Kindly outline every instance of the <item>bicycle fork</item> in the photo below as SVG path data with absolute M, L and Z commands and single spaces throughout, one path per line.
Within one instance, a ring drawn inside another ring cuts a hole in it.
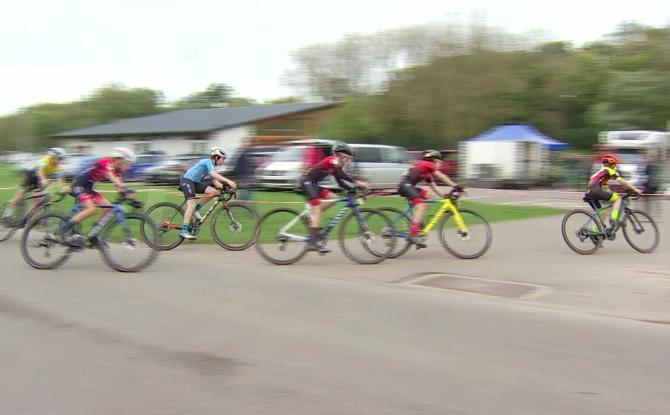
M 468 230 L 463 219 L 458 210 L 451 200 L 445 199 L 438 210 L 432 218 L 430 222 L 422 229 L 421 234 L 425 235 L 429 231 L 436 226 L 437 222 L 438 222 L 448 210 L 452 215 L 459 231 L 464 234 L 467 234 Z

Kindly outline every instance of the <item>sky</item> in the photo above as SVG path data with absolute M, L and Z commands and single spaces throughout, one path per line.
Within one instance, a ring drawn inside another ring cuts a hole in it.
M 336 42 L 348 34 L 372 34 L 380 31 L 427 23 L 446 22 L 455 18 L 466 22 L 474 16 L 484 17 L 486 23 L 516 34 L 540 32 L 550 40 L 568 40 L 577 45 L 596 40 L 611 32 L 623 21 L 632 21 L 651 26 L 670 26 L 670 9 L 666 1 L 652 0 L 557 0 L 553 2 L 506 0 L 411 0 L 343 0 L 331 1 L 281 0 L 39 0 L 0 0 L 0 117 L 37 103 L 75 101 L 107 83 L 119 83 L 129 87 L 144 87 L 162 91 L 168 101 L 174 101 L 191 93 L 204 90 L 210 83 L 224 83 L 234 88 L 238 95 L 262 101 L 296 94 L 282 82 L 282 75 L 293 66 L 291 52 L 319 42 Z

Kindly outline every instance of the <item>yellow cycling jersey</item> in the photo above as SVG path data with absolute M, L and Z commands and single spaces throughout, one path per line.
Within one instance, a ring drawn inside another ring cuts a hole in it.
M 56 157 L 50 156 L 43 156 L 37 163 L 35 167 L 35 172 L 40 171 L 44 177 L 48 177 L 59 176 L 61 172 L 61 168 L 57 161 Z

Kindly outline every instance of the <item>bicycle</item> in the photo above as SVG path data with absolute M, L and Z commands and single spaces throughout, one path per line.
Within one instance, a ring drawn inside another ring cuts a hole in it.
M 190 229 L 192 234 L 196 235 L 211 213 L 211 233 L 214 240 L 222 247 L 228 250 L 237 251 L 246 249 L 254 242 L 258 230 L 259 216 L 255 209 L 242 202 L 230 201 L 237 193 L 225 187 L 221 193 L 199 221 L 194 215 L 190 222 Z M 183 221 L 185 201 L 180 205 L 170 202 L 160 202 L 147 209 L 146 215 L 152 218 L 158 225 L 159 238 L 158 243 L 158 250 L 172 250 L 185 240 L 179 234 Z M 219 204 L 223 206 L 212 214 Z M 221 223 L 221 230 L 216 226 Z M 226 215 L 222 216 L 223 211 Z
M 364 203 L 365 195 L 358 192 L 347 192 L 344 197 L 332 200 L 337 203 L 344 203 L 344 205 L 320 232 L 320 237 L 325 243 L 330 234 L 342 219 L 342 224 L 339 229 L 338 240 L 340 248 L 349 259 L 360 264 L 374 264 L 382 262 L 395 247 L 395 235 L 382 235 L 382 230 L 393 226 L 389 219 L 377 209 L 364 208 L 358 207 Z M 308 219 L 311 214 L 311 209 L 309 205 L 301 212 L 288 208 L 279 208 L 269 211 L 261 218 L 256 241 L 256 249 L 260 256 L 269 262 L 278 265 L 286 265 L 295 263 L 305 255 L 310 241 Z
M 425 240 L 429 231 L 438 226 L 438 234 L 442 247 L 456 257 L 464 259 L 473 259 L 481 256 L 488 251 L 492 243 L 492 228 L 483 216 L 472 210 L 458 208 L 458 201 L 464 192 L 460 189 L 454 188 L 442 200 L 425 200 L 424 203 L 441 205 L 426 225 L 422 225 L 418 236 Z M 409 229 L 413 215 L 413 206 L 409 202 L 407 207 L 404 211 L 394 208 L 388 207 L 380 209 L 383 213 L 388 213 L 395 228 L 395 236 L 406 242 L 399 242 L 389 256 L 391 258 L 396 258 L 406 253 L 411 246 Z
M 112 204 L 98 206 L 109 210 L 97 220 L 86 236 L 80 234 L 80 224 L 63 236 L 58 233 L 68 219 L 81 210 L 81 204 L 76 204 L 68 214 L 57 212 L 47 212 L 34 217 L 27 226 L 22 236 L 21 251 L 24 260 L 31 266 L 38 269 L 54 269 L 65 263 L 74 252 L 79 252 L 85 249 L 98 249 L 106 265 L 119 272 L 138 272 L 152 264 L 157 258 L 159 251 L 156 247 L 158 232 L 151 219 L 142 213 L 125 213 L 120 205 L 124 202 L 137 209 L 142 207 L 142 202 L 122 196 Z M 126 262 L 126 256 L 131 260 Z
M 31 219 L 39 213 L 48 211 L 51 207 L 64 199 L 65 193 L 58 193 L 58 197 L 54 200 L 49 193 L 42 193 L 21 198 L 15 206 L 12 215 L 0 218 L 0 242 L 7 240 L 19 229 L 23 228 Z M 38 198 L 38 200 L 34 207 L 25 214 L 27 201 Z M 0 212 L 4 213 L 9 202 L 5 202 L 0 207 Z
M 605 231 L 606 227 L 600 215 L 611 214 L 612 205 L 601 208 L 590 196 L 586 196 L 582 199 L 589 204 L 592 210 L 576 209 L 569 211 L 562 220 L 561 229 L 563 239 L 570 248 L 577 253 L 584 255 L 592 254 L 602 247 L 604 240 L 615 240 L 617 231 L 622 229 L 625 239 L 632 248 L 642 253 L 649 253 L 655 250 L 660 240 L 658 228 L 654 220 L 646 212 L 630 209 L 630 200 L 636 200 L 638 195 L 629 192 L 623 196 L 618 220 L 613 231 L 609 234 Z M 637 241 L 638 237 L 649 239 L 649 242 Z

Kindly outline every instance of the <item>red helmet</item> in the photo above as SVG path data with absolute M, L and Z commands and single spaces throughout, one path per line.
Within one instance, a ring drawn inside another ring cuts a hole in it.
M 602 162 L 605 163 L 612 165 L 617 165 L 619 162 L 617 157 L 613 154 L 607 154 L 602 157 Z

